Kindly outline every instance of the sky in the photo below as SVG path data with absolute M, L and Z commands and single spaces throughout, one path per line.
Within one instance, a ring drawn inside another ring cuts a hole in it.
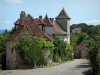
M 44 18 L 47 12 L 48 17 L 52 18 L 52 17 L 54 18 L 59 14 L 62 9 L 63 8 L 64 8 L 68 15 L 71 17 L 70 24 L 73 24 L 84 23 L 97 25 L 100 24 L 100 0 L 0 0 L 0 29 L 6 29 L 10 30 L 10 29 L 15 26 L 14 25 L 13 23 L 20 17 L 20 13 L 21 11 L 25 11 L 26 14 L 31 14 L 34 18 L 38 18 L 41 14 Z

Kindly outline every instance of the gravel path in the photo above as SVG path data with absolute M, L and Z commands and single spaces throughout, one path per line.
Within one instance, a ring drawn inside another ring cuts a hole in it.
M 84 72 L 89 69 L 88 60 L 78 59 L 74 59 L 76 60 L 72 61 L 58 65 L 56 66 L 44 68 L 33 69 L 23 70 L 12 70 L 2 71 L 1 70 L 0 75 L 84 75 Z

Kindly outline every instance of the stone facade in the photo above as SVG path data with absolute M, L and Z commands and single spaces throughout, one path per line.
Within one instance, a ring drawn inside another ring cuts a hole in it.
M 20 57 L 21 56 L 17 54 L 15 49 L 11 47 L 13 46 L 11 45 L 17 44 L 17 41 L 8 41 L 6 44 L 6 69 L 10 70 L 15 69 L 20 69 L 31 68 L 33 67 L 25 64 L 24 63 Z
M 50 35 L 51 37 L 54 32 L 52 27 L 45 27 L 45 33 L 49 35 L 49 37 Z
M 11 69 L 14 68 L 12 69 L 16 68 L 16 64 L 15 66 L 16 62 L 16 54 L 15 50 L 10 46 L 17 43 L 16 41 L 7 41 L 6 44 L 6 65 L 7 69 Z
M 88 56 L 88 49 L 86 45 L 87 41 L 84 39 L 80 44 L 76 46 L 76 49 L 75 58 L 87 58 Z
M 35 19 L 29 14 L 26 16 L 25 12 L 23 10 L 20 15 L 20 19 L 19 19 L 14 23 L 15 25 L 15 30 L 13 34 L 7 39 L 6 44 L 6 61 L 7 69 L 15 69 L 20 68 L 27 67 L 27 65 L 23 65 L 23 62 L 19 56 L 16 52 L 16 50 L 14 50 L 11 46 L 11 45 L 16 44 L 18 39 L 21 36 L 19 35 L 24 33 L 23 32 L 25 33 L 33 36 L 33 35 L 38 38 L 43 38 L 49 41 L 52 39 L 53 35 L 57 36 L 58 38 L 62 39 L 68 43 L 69 45 L 70 43 L 70 18 L 67 14 L 63 8 L 59 15 L 55 18 L 55 20 L 52 18 L 48 18 L 47 14 L 46 16 L 43 20 L 42 17 L 41 15 L 41 17 L 37 19 L 37 18 Z M 45 55 L 46 54 L 45 58 L 49 61 L 50 50 L 47 48 L 45 48 L 44 51 Z
M 47 60 L 48 63 L 50 60 L 49 56 L 50 58 L 50 48 L 44 48 L 43 50 L 45 54 L 44 58 Z
M 67 18 L 61 19 L 63 18 L 59 19 L 56 19 L 56 21 L 61 27 L 66 33 L 67 31 L 67 35 L 64 37 L 66 37 L 65 40 L 66 38 L 65 42 L 66 40 L 69 44 L 70 42 L 70 20 L 66 19 Z
M 57 18 L 56 21 L 61 27 L 63 30 L 67 32 L 67 19 L 63 18 L 65 19 L 59 18 Z
M 70 19 L 71 19 L 68 15 L 64 9 L 64 7 L 62 10 L 56 18 L 56 21 L 58 24 L 66 33 L 67 34 L 64 39 L 66 39 L 65 42 L 66 40 L 69 45 L 70 41 Z
M 80 33 L 81 33 L 81 28 L 74 28 L 72 31 L 73 34 Z

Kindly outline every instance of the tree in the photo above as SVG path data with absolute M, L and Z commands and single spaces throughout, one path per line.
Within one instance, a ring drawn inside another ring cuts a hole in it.
M 78 27 L 82 28 L 82 32 L 86 32 L 88 28 L 88 25 L 85 23 L 81 23 L 79 24 L 74 24 L 70 26 L 71 30 L 75 28 L 80 28 Z
M 6 52 L 5 41 L 5 37 L 1 35 L 0 36 L 0 58 L 1 58 L 2 70 L 6 70 L 6 53 L 5 50 Z
M 95 27 L 94 25 L 89 25 L 88 28 Z
M 90 37 L 90 41 L 88 45 L 88 54 L 91 65 L 92 69 L 93 75 L 100 75 L 100 65 L 99 67 L 100 61 L 99 62 L 100 58 L 100 26 L 95 26 L 97 27 L 93 27 L 89 28 L 87 32 Z
M 86 32 L 88 28 L 88 25 L 85 23 L 81 23 L 77 25 L 81 28 L 82 28 L 82 32 Z
M 8 31 L 9 30 L 5 29 L 4 33 L 7 33 Z
M 1 35 L 0 36 L 0 53 L 4 51 L 5 51 L 5 37 Z
M 79 27 L 78 24 L 72 24 L 70 27 L 71 32 L 72 30 L 73 29 Z
M 9 34 L 12 35 L 14 33 L 15 29 L 13 26 L 10 32 L 9 30 Z
M 85 34 L 87 33 L 80 33 L 78 38 L 76 42 L 77 45 L 81 43 L 87 35 Z

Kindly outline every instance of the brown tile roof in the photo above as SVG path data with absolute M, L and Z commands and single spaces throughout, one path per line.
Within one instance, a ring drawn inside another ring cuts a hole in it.
M 56 18 L 64 18 L 71 19 L 68 15 L 64 9 L 64 7 Z
M 25 19 L 21 20 L 22 19 L 19 19 L 13 24 L 18 25 L 25 25 L 25 21 L 24 20 L 28 19 L 32 20 L 32 19 L 39 25 L 44 25 L 42 20 L 37 18 L 35 19 L 29 14 L 28 14 Z
M 41 19 L 37 18 L 33 20 L 39 25 L 44 25 L 43 21 Z
M 29 13 L 26 17 L 26 19 L 34 19 Z
M 49 18 L 48 19 L 47 13 L 43 21 L 43 22 L 45 25 L 45 27 L 53 27 L 53 25 Z
M 87 50 L 88 49 L 85 44 L 81 43 L 75 47 L 77 48 L 75 49 L 80 50 Z
M 61 28 L 54 20 L 53 25 L 54 34 L 68 34 L 62 29 Z
M 25 21 L 24 20 L 26 19 L 21 20 L 23 19 L 19 19 L 13 24 L 18 25 L 25 25 Z
M 15 24 L 17 24 L 21 25 L 18 29 L 17 27 L 17 31 L 16 29 L 15 32 L 6 40 L 17 40 L 19 35 L 21 32 L 21 31 L 25 25 L 29 30 L 30 32 L 38 38 L 44 38 L 48 40 L 51 40 L 51 37 L 47 36 L 46 34 L 41 31 L 43 30 L 40 30 L 39 26 L 37 24 L 34 20 L 35 19 L 31 19 L 33 18 L 29 15 L 27 19 L 21 19 L 23 20 L 20 19 L 15 22 Z
M 34 33 L 36 37 L 41 38 L 39 37 L 44 38 L 48 40 L 51 40 L 51 37 L 48 36 L 44 33 L 43 32 L 39 27 L 34 20 L 31 21 L 29 20 L 28 19 L 26 25 L 32 33 L 33 35 Z
M 21 26 L 16 30 L 15 30 L 13 34 L 8 38 L 7 37 L 7 41 L 13 40 L 17 40 L 19 36 L 19 35 L 21 32 L 23 28 L 23 26 Z

